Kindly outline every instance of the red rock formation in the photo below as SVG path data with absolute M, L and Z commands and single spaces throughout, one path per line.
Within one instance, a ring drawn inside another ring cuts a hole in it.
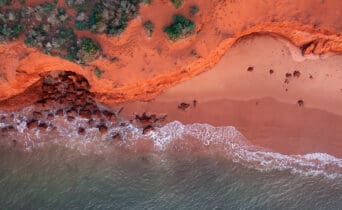
M 258 34 L 266 34 L 283 37 L 302 49 L 303 54 L 322 54 L 328 52 L 342 53 L 342 38 L 341 34 L 342 26 L 340 19 L 342 8 L 342 1 L 336 0 L 325 1 L 315 0 L 301 0 L 295 1 L 290 4 L 280 1 L 266 0 L 261 2 L 257 0 L 228 1 L 216 0 L 210 1 L 200 0 L 196 2 L 201 11 L 193 19 L 196 24 L 196 33 L 188 38 L 180 41 L 174 42 L 169 41 L 162 30 L 164 26 L 170 23 L 174 14 L 178 13 L 188 16 L 188 7 L 195 2 L 187 1 L 177 12 L 169 1 L 155 1 L 150 5 L 142 6 L 140 10 L 140 18 L 135 19 L 130 22 L 126 31 L 118 37 L 111 37 L 104 35 L 78 31 L 79 36 L 88 36 L 100 43 L 104 56 L 88 64 L 83 66 L 58 57 L 46 55 L 36 49 L 26 47 L 23 42 L 23 37 L 16 41 L 0 44 L 0 109 L 15 109 L 29 104 L 40 96 L 36 88 L 40 86 L 41 75 L 55 70 L 68 70 L 84 76 L 90 82 L 91 92 L 95 92 L 97 101 L 106 104 L 135 100 L 148 100 L 154 97 L 170 86 L 195 76 L 209 69 L 218 62 L 225 53 L 237 42 L 246 36 Z M 141 22 L 148 19 L 152 20 L 156 24 L 155 32 L 151 38 L 146 37 Z M 79 97 L 75 100 L 74 95 L 68 95 L 64 98 L 60 98 L 58 102 L 63 103 L 67 101 L 80 105 L 85 103 L 84 97 Z M 70 77 L 70 80 L 78 81 L 83 88 L 90 85 L 85 81 L 79 81 L 77 77 Z M 52 100 L 42 100 L 39 106 L 46 107 L 51 105 Z M 60 0 L 58 5 L 66 8 L 68 15 L 76 12 L 65 7 L 65 2 Z M 94 76 L 96 67 L 104 71 L 101 78 Z M 42 2 L 37 0 L 27 1 L 27 4 L 34 4 Z M 50 94 L 53 90 L 47 86 L 46 92 Z M 190 54 L 195 49 L 197 56 Z M 20 4 L 16 4 L 12 7 L 19 8 Z

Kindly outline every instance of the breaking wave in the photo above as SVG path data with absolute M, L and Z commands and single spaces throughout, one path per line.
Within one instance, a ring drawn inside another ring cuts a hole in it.
M 209 147 L 210 146 L 216 145 L 220 147 L 224 150 L 224 154 L 235 162 L 240 163 L 248 167 L 252 167 L 258 170 L 264 171 L 277 170 L 289 170 L 295 173 L 302 173 L 306 175 L 323 175 L 331 178 L 340 177 L 342 176 L 342 160 L 331 155 L 322 153 L 316 153 L 301 155 L 286 155 L 266 150 L 266 149 L 252 145 L 246 139 L 235 127 L 229 126 L 215 127 L 208 124 L 201 124 L 197 123 L 193 124 L 185 125 L 177 121 L 170 123 L 159 129 L 150 133 L 148 137 L 152 138 L 156 149 L 163 151 L 169 146 L 174 139 L 185 139 L 189 136 L 197 139 L 205 145 Z
M 12 116 L 17 132 L 11 136 L 17 139 L 18 144 L 22 143 L 23 147 L 27 150 L 43 146 L 48 143 L 56 143 L 71 148 L 77 149 L 82 152 L 90 152 L 103 153 L 110 150 L 114 147 L 134 148 L 139 141 L 146 142 L 152 147 L 151 152 L 163 153 L 168 151 L 183 150 L 190 145 L 186 141 L 193 141 L 201 150 L 216 153 L 217 151 L 227 158 L 246 167 L 253 168 L 257 170 L 264 171 L 278 170 L 282 171 L 287 170 L 293 173 L 299 173 L 309 176 L 318 175 L 333 179 L 342 177 L 342 160 L 331 155 L 322 153 L 316 153 L 301 155 L 286 155 L 274 152 L 251 144 L 234 126 L 225 126 L 217 127 L 207 124 L 201 124 L 197 123 L 185 125 L 177 121 L 172 122 L 160 127 L 157 127 L 143 135 L 143 129 L 139 128 L 128 122 L 121 123 L 119 127 L 116 123 L 106 122 L 109 131 L 104 135 L 100 134 L 98 128 L 88 128 L 83 135 L 79 135 L 77 128 L 81 126 L 86 126 L 87 120 L 78 117 L 74 122 L 69 122 L 65 119 L 57 118 L 50 122 L 59 125 L 54 128 L 48 128 L 45 133 L 38 130 L 31 131 L 26 128 L 25 118 L 18 114 Z M 119 141 L 113 141 L 113 135 L 120 135 Z M 0 123 L 0 128 L 7 126 L 7 123 Z

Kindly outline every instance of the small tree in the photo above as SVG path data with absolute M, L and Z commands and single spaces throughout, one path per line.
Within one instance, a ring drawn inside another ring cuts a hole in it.
M 145 22 L 144 21 L 143 25 L 146 33 L 148 37 L 151 37 L 154 31 L 154 29 L 155 27 L 153 22 L 149 20 Z
M 190 6 L 190 17 L 194 17 L 199 11 L 199 7 L 196 5 L 192 5 L 194 6 Z
M 167 33 L 168 37 L 172 40 L 175 41 L 181 38 L 185 38 L 192 34 L 193 33 L 195 28 L 195 24 L 190 20 L 187 19 L 183 16 L 179 15 L 175 15 L 174 18 L 174 22 L 170 25 L 164 28 L 164 32 Z

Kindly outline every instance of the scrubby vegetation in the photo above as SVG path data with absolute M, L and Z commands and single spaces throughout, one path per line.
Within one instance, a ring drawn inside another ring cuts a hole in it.
M 24 41 L 27 46 L 37 48 L 48 54 L 62 57 L 71 61 L 83 64 L 90 62 L 98 58 L 101 53 L 100 45 L 95 41 L 89 38 L 78 38 L 73 29 L 68 26 L 73 23 L 76 30 L 89 30 L 94 33 L 105 33 L 109 35 L 117 35 L 123 32 L 126 28 L 129 21 L 137 16 L 140 4 L 150 4 L 153 0 L 64 0 L 68 7 L 75 9 L 76 13 L 75 17 L 69 17 L 66 13 L 63 8 L 59 8 L 56 0 L 50 0 L 43 4 L 24 7 L 20 9 L 9 9 L 4 7 L 0 7 L 0 41 L 9 41 L 17 39 L 20 35 L 24 35 Z M 147 21 L 142 24 L 148 37 L 151 37 L 155 29 L 155 24 L 151 21 Z M 0 6 L 11 5 L 14 1 L 10 0 L 0 0 Z M 181 5 L 184 0 L 172 1 L 176 5 Z M 189 26 L 182 29 L 182 36 L 189 33 L 184 33 Z M 25 0 L 18 0 L 21 4 L 25 4 Z
M 154 31 L 154 29 L 155 27 L 153 22 L 149 20 L 145 22 L 144 21 L 143 26 L 148 37 L 151 37 Z
M 175 7 L 176 9 L 177 7 L 177 9 L 181 7 L 184 1 L 185 0 L 171 0 L 171 1 Z
M 57 1 L 53 1 L 52 3 L 46 3 L 32 7 L 25 7 L 19 10 L 0 9 L 0 41 L 6 41 L 16 39 L 21 34 L 25 34 L 24 42 L 29 47 L 35 47 L 42 50 L 45 53 L 62 57 L 71 61 L 83 64 L 90 62 L 98 58 L 101 52 L 99 44 L 89 38 L 78 38 L 72 28 L 68 27 L 70 19 L 63 8 L 57 8 Z M 81 2 L 84 0 L 77 0 L 77 2 Z
M 190 17 L 194 17 L 199 11 L 199 7 L 196 5 L 192 5 L 194 6 L 190 6 L 189 10 L 190 8 Z
M 67 5 L 72 8 L 76 9 L 77 15 L 75 18 L 75 27 L 79 30 L 90 30 L 96 33 L 105 33 L 111 35 L 115 35 L 119 34 L 123 32 L 127 26 L 128 22 L 135 17 L 138 13 L 140 0 L 96 0 L 92 1 L 88 0 L 65 0 Z
M 11 11 L 5 11 L 0 13 L 0 42 L 8 40 L 13 40 L 17 38 L 24 30 L 24 26 L 25 27 L 21 22 L 21 19 L 20 12 L 15 10 Z
M 79 63 L 83 63 L 90 62 L 94 60 L 99 57 L 100 53 L 100 47 L 96 42 L 89 38 L 76 39 L 77 37 L 71 28 L 61 27 L 56 29 L 55 33 L 50 33 L 46 30 L 50 30 L 47 27 L 41 24 L 41 25 L 33 27 L 28 33 L 25 39 L 25 44 L 30 47 L 37 47 L 42 49 L 46 53 L 53 55 L 57 55 L 63 58 Z
M 77 53 L 78 60 L 79 58 L 81 62 L 90 62 L 95 60 L 99 57 L 100 53 L 100 48 L 98 44 L 93 40 L 89 38 L 83 38 L 79 40 L 78 39 L 77 45 L 79 50 Z
M 103 72 L 100 68 L 96 67 L 95 69 L 95 73 L 94 71 L 96 77 L 99 78 L 102 76 Z
M 175 41 L 179 39 L 188 37 L 189 35 L 193 34 L 195 27 L 195 25 L 192 21 L 187 19 L 183 16 L 179 15 L 175 15 L 174 18 L 174 22 L 170 25 L 164 28 L 164 32 L 168 35 L 169 39 Z

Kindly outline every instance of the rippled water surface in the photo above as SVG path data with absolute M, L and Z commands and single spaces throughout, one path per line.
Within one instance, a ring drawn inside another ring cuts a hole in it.
M 157 153 L 134 153 L 114 152 L 110 154 L 81 154 L 77 151 L 61 146 L 52 145 L 30 151 L 2 148 L 0 152 L 0 201 L 2 209 L 137 209 L 147 208 L 158 209 L 216 209 L 259 208 L 284 209 L 294 208 L 301 209 L 337 209 L 342 207 L 342 177 L 329 178 L 323 175 L 303 175 L 286 169 L 280 170 L 275 169 L 262 171 L 254 169 L 220 156 L 214 155 L 205 155 L 193 152 Z
M 25 110 L 9 116 L 3 114 L 8 120 L 0 124 L 0 128 L 6 128 L 9 132 L 6 138 L 0 138 L 0 209 L 291 209 L 342 209 L 342 159 L 323 153 L 317 153 L 302 155 L 285 155 L 252 145 L 234 126 L 217 127 L 207 124 L 196 123 L 185 125 L 176 121 L 157 127 L 146 133 L 140 128 L 126 122 L 122 125 L 107 122 L 108 132 L 100 136 L 99 128 L 88 128 L 81 136 L 76 129 L 87 124 L 87 120 L 79 117 L 70 123 L 65 117 L 56 117 L 51 122 L 57 127 L 44 130 L 27 128 Z M 121 139 L 113 139 L 113 134 L 118 134 Z

